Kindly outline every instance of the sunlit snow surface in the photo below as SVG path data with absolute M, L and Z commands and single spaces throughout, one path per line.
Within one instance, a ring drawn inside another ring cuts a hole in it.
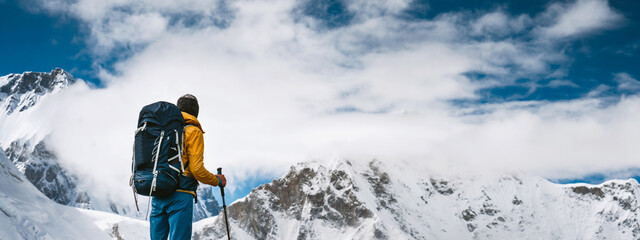
M 229 209 L 232 236 L 236 239 L 481 239 L 638 239 L 640 235 L 637 207 L 640 188 L 635 180 L 606 182 L 600 185 L 575 184 L 571 185 L 558 185 L 541 178 L 517 174 L 498 176 L 465 176 L 461 174 L 442 176 L 416 166 L 404 163 L 337 161 L 332 164 L 320 163 L 302 163 L 297 165 L 283 178 L 257 188 L 246 198 L 236 201 Z M 199 221 L 194 226 L 196 239 L 224 239 L 226 230 L 220 216 Z
M 102 212 L 80 209 L 57 204 L 46 197 L 40 192 L 27 180 L 23 176 L 6 157 L 0 149 L 0 239 L 4 240 L 21 239 L 142 239 L 149 239 L 148 222 Z

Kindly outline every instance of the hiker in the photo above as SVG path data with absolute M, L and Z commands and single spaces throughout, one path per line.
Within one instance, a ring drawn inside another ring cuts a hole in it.
M 168 236 L 172 240 L 186 240 L 191 239 L 192 229 L 193 203 L 196 196 L 196 192 L 199 182 L 213 186 L 225 187 L 226 183 L 225 175 L 219 174 L 214 174 L 210 172 L 204 167 L 203 160 L 203 155 L 204 145 L 202 128 L 197 118 L 199 110 L 199 106 L 196 97 L 190 94 L 186 94 L 178 99 L 177 104 L 184 118 L 186 125 L 184 132 L 184 153 L 182 157 L 184 165 L 184 174 L 179 175 L 179 183 L 178 188 L 174 193 L 167 197 L 153 197 L 150 218 L 150 235 L 152 240 L 166 240 Z

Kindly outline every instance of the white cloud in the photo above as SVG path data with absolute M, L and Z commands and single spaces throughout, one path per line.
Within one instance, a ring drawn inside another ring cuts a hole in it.
M 639 140 L 638 134 L 640 130 L 634 123 L 640 116 L 636 111 L 631 110 L 640 107 L 638 98 L 627 99 L 612 107 L 602 108 L 599 100 L 582 100 L 542 105 L 529 110 L 511 110 L 503 109 L 486 116 L 481 124 L 466 126 L 465 130 L 445 141 L 442 147 L 446 157 L 464 166 L 494 169 L 526 169 L 550 177 L 563 177 L 559 174 L 580 173 L 635 166 L 634 158 L 640 151 L 632 145 Z
M 182 25 L 170 26 L 169 14 L 194 11 L 213 15 L 216 7 L 208 1 L 194 2 L 198 9 L 176 5 L 171 1 L 150 1 L 142 4 L 126 1 L 97 2 L 82 0 L 71 4 L 71 12 L 86 20 L 93 31 L 92 39 L 104 39 L 96 48 L 119 42 L 130 44 L 143 43 L 148 46 L 133 51 L 131 57 L 115 63 L 116 73 L 102 72 L 107 88 L 66 93 L 64 102 L 54 116 L 45 116 L 54 127 L 51 141 L 66 164 L 82 172 L 96 184 L 91 186 L 107 193 L 122 193 L 123 201 L 128 201 L 130 191 L 127 187 L 133 135 L 139 108 L 157 100 L 174 101 L 182 94 L 191 93 L 200 99 L 200 118 L 205 131 L 205 166 L 210 170 L 223 166 L 232 183 L 256 173 L 281 174 L 293 163 L 311 159 L 326 159 L 338 156 L 359 159 L 405 160 L 438 168 L 473 168 L 479 170 L 521 170 L 550 176 L 559 171 L 585 172 L 604 167 L 622 167 L 634 164 L 640 128 L 633 124 L 640 118 L 634 109 L 640 102 L 638 98 L 629 98 L 609 107 L 602 107 L 597 98 L 556 103 L 509 103 L 461 108 L 451 105 L 450 100 L 477 98 L 474 91 L 484 87 L 507 84 L 515 78 L 550 73 L 548 64 L 565 61 L 565 56 L 552 47 L 513 39 L 475 41 L 471 35 L 500 28 L 502 21 L 514 31 L 525 31 L 529 16 L 508 17 L 498 12 L 474 18 L 462 13 L 446 13 L 432 20 L 409 22 L 386 15 L 367 14 L 357 23 L 334 30 L 317 32 L 291 14 L 297 1 L 233 1 L 229 7 L 234 9 L 233 20 L 227 28 L 212 26 L 191 27 Z M 469 72 L 480 72 L 493 75 L 490 80 L 472 81 L 464 75 Z M 107 4 L 100 11 L 78 13 L 92 4 Z M 581 27 L 570 34 L 588 31 Z M 351 109 L 347 114 L 335 109 Z M 583 9 L 573 6 L 569 12 Z
M 602 97 L 602 95 L 606 92 L 612 88 L 607 85 L 601 84 L 589 92 L 586 96 L 587 98 L 591 98 Z
M 353 0 L 345 2 L 350 10 L 356 13 L 361 17 L 367 19 L 374 17 L 378 17 L 384 15 L 397 14 L 406 8 L 411 1 L 412 0 L 381 0 L 377 1 L 361 0 Z
M 558 79 L 554 80 L 553 80 L 546 85 L 546 87 L 556 88 L 561 87 L 569 87 L 578 88 L 579 86 L 573 82 L 568 80 Z
M 128 15 L 121 13 L 107 19 L 100 25 L 94 25 L 92 29 L 95 42 L 96 48 L 102 50 L 101 54 L 108 54 L 117 45 L 125 45 L 145 44 L 160 38 L 166 31 L 168 20 L 162 16 L 156 13 L 151 13 L 135 15 Z
M 501 37 L 516 33 L 523 31 L 532 24 L 532 19 L 527 15 L 521 15 L 513 19 L 501 10 L 497 11 L 491 12 L 484 15 L 477 19 L 471 26 L 474 35 L 497 35 Z
M 573 3 L 569 4 L 553 3 L 543 16 L 543 20 L 552 20 L 552 25 L 538 29 L 544 37 L 553 38 L 564 38 L 578 36 L 591 33 L 596 31 L 613 27 L 623 19 L 623 16 L 615 10 L 611 8 L 606 0 L 578 0 Z
M 179 29 L 171 29 L 170 20 L 177 20 L 173 23 L 179 28 L 184 27 L 179 20 L 183 18 L 191 18 L 195 21 L 200 21 L 204 23 L 210 23 L 209 19 L 220 18 L 216 15 L 225 15 L 219 9 L 223 7 L 222 0 L 198 0 L 176 1 L 154 0 L 133 1 L 127 0 L 83 0 L 79 1 L 57 0 L 37 0 L 44 9 L 51 12 L 66 15 L 70 14 L 83 22 L 91 32 L 89 42 L 95 55 L 108 58 L 118 48 L 138 49 L 152 41 L 160 38 L 160 35 L 170 30 L 181 30 Z
M 614 76 L 614 82 L 615 80 L 618 84 L 618 89 L 621 90 L 628 90 L 633 91 L 640 90 L 640 81 L 637 80 L 632 77 L 627 73 L 619 73 Z

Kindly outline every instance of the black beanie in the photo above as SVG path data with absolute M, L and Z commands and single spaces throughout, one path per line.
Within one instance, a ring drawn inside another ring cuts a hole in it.
M 178 99 L 177 103 L 177 107 L 182 111 L 192 115 L 197 118 L 199 111 L 199 107 L 198 102 L 196 97 L 190 94 L 186 94 Z

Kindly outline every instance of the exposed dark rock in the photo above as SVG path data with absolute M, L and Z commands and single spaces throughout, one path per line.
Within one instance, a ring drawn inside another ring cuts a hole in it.
M 70 205 L 75 206 L 75 199 L 77 199 L 76 184 L 77 178 L 65 170 L 61 168 L 55 155 L 46 146 L 45 141 L 39 142 L 33 149 L 28 142 L 25 143 L 17 141 L 13 141 L 5 151 L 8 157 L 34 186 L 49 198 L 61 204 Z
M 517 196 L 514 196 L 514 200 L 513 198 L 512 203 L 515 205 L 521 205 L 523 203 L 519 198 L 518 200 Z
M 477 227 L 475 224 L 469 223 L 466 225 L 469 232 L 473 232 Z
M 358 226 L 364 218 L 371 218 L 374 214 L 361 203 L 354 194 L 352 181 L 344 171 L 337 170 L 329 171 L 327 175 L 319 175 L 314 169 L 306 167 L 298 168 L 292 167 L 285 177 L 278 179 L 254 189 L 251 194 L 244 201 L 235 203 L 229 207 L 229 218 L 238 222 L 240 226 L 257 239 L 269 239 L 273 237 L 277 227 L 272 212 L 282 212 L 296 220 L 303 222 L 318 219 L 324 220 L 329 226 Z M 297 239 L 313 239 L 316 234 L 311 229 L 307 229 L 303 224 L 298 231 Z M 330 181 L 329 186 L 324 189 L 318 189 L 318 186 L 314 186 L 318 181 L 323 182 Z M 303 217 L 303 209 L 308 209 L 308 219 Z
M 86 192 L 80 192 L 76 197 L 75 201 L 76 203 L 85 204 L 89 204 L 91 203 L 91 199 L 90 198 Z
M 576 193 L 585 195 L 590 194 L 595 196 L 599 199 L 604 197 L 605 195 L 601 188 L 597 187 L 593 187 L 591 188 L 584 186 L 579 186 L 571 188 L 575 194 Z
M 300 240 L 313 239 L 317 239 L 316 234 L 306 226 L 302 226 L 299 231 L 297 239 Z
M 378 204 L 379 202 L 380 207 L 387 208 L 389 204 L 393 204 L 397 202 L 394 196 L 387 191 L 391 182 L 388 173 L 380 171 L 380 170 L 376 165 L 376 161 L 371 161 L 369 164 L 370 169 L 372 170 L 371 173 L 365 173 L 363 174 L 371 185 L 373 192 L 378 199 Z
M 325 202 L 325 193 L 323 192 L 318 192 L 312 195 L 308 195 L 308 199 L 309 203 L 311 203 L 312 206 L 318 208 L 316 207 L 324 206 Z
M 359 224 L 362 218 L 371 218 L 374 214 L 368 209 L 360 202 L 356 199 L 355 195 L 349 192 L 346 197 L 337 197 L 331 196 L 328 200 L 328 205 L 339 213 L 342 220 L 340 222 L 344 221 L 345 224 L 349 226 L 355 226 Z
M 631 195 L 623 195 L 617 196 L 615 195 L 611 198 L 618 203 L 621 207 L 626 210 L 633 210 L 635 211 L 638 207 L 638 200 L 631 196 L 635 195 L 634 187 L 629 182 L 622 184 L 617 183 L 611 182 L 603 185 L 603 191 L 608 192 L 614 193 L 626 192 Z
M 636 201 L 634 199 L 628 198 L 624 198 L 626 199 L 619 199 L 618 202 L 621 207 L 626 210 L 631 210 L 635 205 Z
M 198 199 L 196 204 L 194 204 L 193 219 L 194 222 L 198 221 L 205 218 L 216 216 L 220 213 L 222 208 L 214 196 L 213 191 L 219 189 L 205 185 L 201 185 L 197 191 L 197 195 Z
M 348 178 L 347 174 L 343 171 L 334 171 L 331 173 L 331 177 L 330 180 L 336 190 L 342 190 L 344 187 L 345 189 L 344 183 Z
M 442 180 L 439 181 L 435 179 L 431 178 L 430 181 L 432 185 L 433 185 L 437 192 L 443 195 L 450 195 L 454 193 L 454 192 L 453 188 L 449 187 L 448 184 L 450 184 L 446 181 Z
M 474 220 L 477 215 L 472 209 L 468 208 L 462 212 L 462 216 L 465 221 L 470 221 Z
M 483 202 L 483 207 L 484 208 L 480 209 L 480 213 L 486 215 L 493 216 L 499 212 L 501 211 L 497 209 L 495 205 L 491 204 L 492 203 L 485 202 L 484 204 Z
M 258 239 L 267 239 L 274 234 L 277 229 L 275 219 L 270 210 L 262 207 L 264 203 L 262 198 L 247 197 L 244 201 L 235 203 L 227 208 L 228 212 L 228 217 L 238 222 L 240 227 L 244 229 Z
M 112 212 L 116 213 L 117 214 L 121 214 L 118 211 L 118 209 L 116 205 L 112 202 L 111 203 L 110 201 L 109 206 Z
M 119 226 L 118 224 L 114 224 L 111 229 L 111 234 L 110 234 L 113 239 L 120 240 L 124 240 L 124 239 L 121 235 L 119 231 Z
M 9 115 L 13 113 L 19 105 L 23 105 L 18 111 L 23 111 L 35 105 L 40 97 L 41 96 L 56 89 L 60 89 L 72 84 L 76 81 L 69 73 L 59 68 L 55 68 L 51 73 L 35 72 L 26 72 L 22 74 L 11 74 L 7 76 L 8 82 L 4 85 L 0 87 L 0 93 L 4 93 L 4 96 L 9 97 L 8 102 L 3 98 L 3 94 L 0 94 L 0 102 L 7 102 L 5 111 Z M 33 91 L 33 94 L 24 100 L 19 96 Z
M 375 228 L 374 231 L 374 237 L 377 239 L 388 239 L 389 237 L 384 232 L 377 228 Z

